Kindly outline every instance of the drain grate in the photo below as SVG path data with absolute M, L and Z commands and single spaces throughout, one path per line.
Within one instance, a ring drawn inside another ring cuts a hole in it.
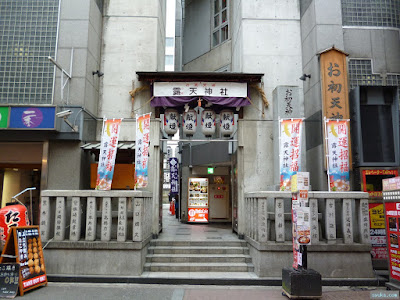
M 205 239 L 222 239 L 222 237 L 208 237 Z

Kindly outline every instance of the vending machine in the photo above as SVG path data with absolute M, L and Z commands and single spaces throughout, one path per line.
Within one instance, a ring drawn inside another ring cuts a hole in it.
M 209 193 L 208 178 L 189 178 L 188 199 L 188 222 L 204 223 L 208 223 L 208 213 L 209 205 L 208 207 L 209 202 L 208 191 Z

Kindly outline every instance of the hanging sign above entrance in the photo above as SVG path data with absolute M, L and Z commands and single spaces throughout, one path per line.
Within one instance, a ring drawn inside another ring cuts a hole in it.
M 154 82 L 154 89 L 153 91 L 154 97 L 165 96 L 187 96 L 191 97 L 196 96 L 223 97 L 247 97 L 247 83 L 229 82 Z

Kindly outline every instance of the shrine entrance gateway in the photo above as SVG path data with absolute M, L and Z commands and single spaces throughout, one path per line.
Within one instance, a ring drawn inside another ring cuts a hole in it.
M 161 140 L 167 154 L 167 145 L 172 145 L 167 156 L 163 167 L 164 173 L 168 173 L 171 181 L 169 189 L 164 190 L 164 195 L 172 194 L 179 204 L 176 211 L 179 221 L 185 223 L 226 223 L 231 224 L 233 230 L 238 231 L 238 194 L 239 186 L 237 157 L 238 153 L 238 121 L 243 118 L 243 108 L 252 104 L 249 93 L 250 85 L 261 83 L 262 74 L 222 73 L 164 72 L 137 72 L 140 81 L 148 82 L 152 96 L 150 105 L 155 107 L 156 117 L 163 119 L 162 134 Z

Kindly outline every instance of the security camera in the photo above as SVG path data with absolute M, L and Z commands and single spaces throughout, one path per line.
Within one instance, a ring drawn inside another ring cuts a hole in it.
M 60 118 L 63 118 L 68 116 L 72 114 L 72 111 L 70 110 L 67 110 L 63 111 L 56 113 L 56 116 Z

